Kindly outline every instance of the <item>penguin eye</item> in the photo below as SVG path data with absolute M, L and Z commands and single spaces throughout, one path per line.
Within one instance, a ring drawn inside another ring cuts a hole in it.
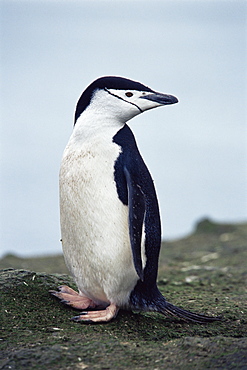
M 130 92 L 126 92 L 125 95 L 128 97 L 132 97 L 133 95 L 134 94 Z

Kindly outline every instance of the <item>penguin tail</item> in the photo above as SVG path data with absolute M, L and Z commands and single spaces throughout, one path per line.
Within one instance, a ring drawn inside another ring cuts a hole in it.
M 134 310 L 159 312 L 160 313 L 167 316 L 171 316 L 188 322 L 192 322 L 202 324 L 204 324 L 216 321 L 221 321 L 223 317 L 215 316 L 209 316 L 189 311 L 176 306 L 167 301 L 160 291 L 156 285 L 151 287 L 151 288 L 144 283 L 139 281 L 136 286 L 134 290 L 131 294 L 129 304 L 130 304 L 130 308 Z
M 188 322 L 192 322 L 202 324 L 204 324 L 216 321 L 221 321 L 223 317 L 214 317 L 201 314 L 199 314 L 185 310 L 174 305 L 168 302 L 164 299 L 163 304 L 159 306 L 158 312 L 163 313 L 161 314 L 172 316 L 183 320 Z

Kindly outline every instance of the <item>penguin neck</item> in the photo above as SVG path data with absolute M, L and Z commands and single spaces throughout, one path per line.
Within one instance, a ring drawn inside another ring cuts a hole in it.
M 106 113 L 107 114 L 102 115 L 102 113 L 95 110 L 90 110 L 86 109 L 80 116 L 77 120 L 72 135 L 76 141 L 85 141 L 90 140 L 96 137 L 103 137 L 107 138 L 108 137 L 112 139 L 119 130 L 124 127 L 125 123 Z

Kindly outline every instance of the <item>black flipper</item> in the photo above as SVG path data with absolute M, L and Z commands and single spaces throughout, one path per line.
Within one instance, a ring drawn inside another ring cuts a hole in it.
M 124 167 L 124 172 L 126 179 L 128 191 L 128 198 L 129 220 L 129 232 L 133 258 L 135 268 L 139 277 L 143 282 L 144 274 L 141 255 L 141 247 L 143 226 L 145 211 L 145 198 L 140 186 L 136 182 L 131 179 L 131 175 L 126 167 Z

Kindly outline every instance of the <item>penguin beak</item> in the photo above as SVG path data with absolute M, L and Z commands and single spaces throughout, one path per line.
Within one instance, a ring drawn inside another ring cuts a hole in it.
M 142 96 L 140 98 L 149 100 L 157 103 L 161 105 L 167 105 L 174 104 L 178 102 L 178 100 L 175 96 L 171 95 L 164 94 L 162 93 L 155 92 L 150 94 Z

